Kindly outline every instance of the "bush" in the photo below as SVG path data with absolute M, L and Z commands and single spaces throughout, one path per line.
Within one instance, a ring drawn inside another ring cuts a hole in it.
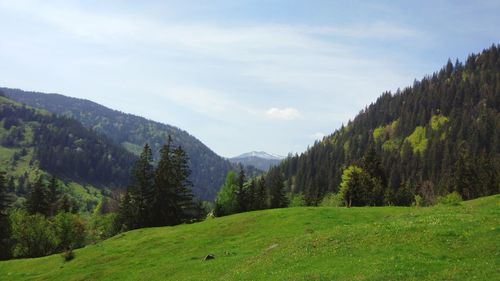
M 299 207 L 306 206 L 306 203 L 305 198 L 303 194 L 298 194 L 292 197 L 290 201 L 289 207 Z
M 437 202 L 438 204 L 447 205 L 459 205 L 459 203 L 463 201 L 462 197 L 461 196 L 458 192 L 455 191 L 444 196 L 438 197 Z
M 56 234 L 55 228 L 51 221 L 47 220 L 44 216 L 39 214 L 31 215 L 27 214 L 27 212 L 21 210 L 17 210 L 12 212 L 10 216 L 11 224 L 12 238 L 14 245 L 13 255 L 16 257 L 39 257 L 51 254 L 56 250 L 59 240 Z
M 117 214 L 113 213 L 102 215 L 97 214 L 93 215 L 89 223 L 89 227 L 88 231 L 89 237 L 87 238 L 91 241 L 88 242 L 95 242 L 109 238 L 119 233 L 121 229 L 121 225 L 117 221 Z
M 81 247 L 84 245 L 85 239 L 85 225 L 81 218 L 77 215 L 69 213 L 60 213 L 52 219 L 54 223 L 55 231 L 57 237 L 59 241 L 58 250 L 64 250 Z
M 342 197 L 340 194 L 336 193 L 330 193 L 326 195 L 325 196 L 322 201 L 321 200 L 320 206 L 325 207 L 339 207 L 343 206 L 343 202 Z
M 417 195 L 414 196 L 414 200 L 412 204 L 412 206 L 417 207 L 422 207 L 424 205 L 424 201 L 422 197 L 423 196 L 421 196 L 417 194 Z

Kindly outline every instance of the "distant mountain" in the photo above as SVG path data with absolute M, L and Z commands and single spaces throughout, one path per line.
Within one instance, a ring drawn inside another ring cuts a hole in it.
M 253 166 L 261 170 L 266 171 L 271 167 L 279 164 L 285 157 L 277 155 L 264 152 L 251 151 L 251 152 L 245 153 L 235 157 L 228 159 L 233 163 L 237 163 L 241 164 L 245 166 Z
M 465 63 L 449 61 L 441 70 L 418 81 L 411 86 L 395 92 L 382 94 L 375 102 L 364 109 L 351 121 L 307 150 L 303 154 L 285 159 L 276 169 L 284 176 L 287 189 L 292 192 L 304 194 L 308 204 L 317 205 L 327 193 L 338 192 L 344 169 L 350 165 L 357 165 L 377 176 L 383 186 L 382 195 L 378 190 L 377 204 L 409 205 L 416 194 L 431 202 L 438 196 L 457 190 L 465 200 L 500 193 L 500 50 L 497 44 L 479 54 L 470 55 Z
M 186 151 L 190 159 L 190 166 L 192 171 L 191 180 L 193 184 L 193 192 L 199 198 L 205 200 L 213 200 L 224 180 L 228 170 L 239 170 L 238 166 L 219 156 L 192 135 L 176 127 L 149 120 L 145 118 L 110 109 L 94 102 L 87 100 L 69 97 L 58 94 L 48 94 L 23 91 L 18 89 L 0 88 L 8 97 L 14 100 L 37 108 L 41 108 L 53 113 L 75 119 L 87 127 L 101 134 L 105 135 L 131 152 L 138 155 L 145 143 L 149 143 L 156 159 L 161 146 L 165 143 L 168 135 L 172 136 L 174 145 L 181 145 Z M 249 167 L 245 170 L 249 176 L 254 176 L 262 172 Z

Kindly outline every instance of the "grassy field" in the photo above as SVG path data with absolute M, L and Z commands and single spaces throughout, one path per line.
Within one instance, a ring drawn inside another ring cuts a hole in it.
M 171 227 L 145 229 L 128 232 L 98 244 L 77 250 L 75 259 L 65 263 L 60 255 L 41 258 L 0 262 L 0 280 L 273 280 L 500 280 L 500 195 L 462 203 L 456 206 L 439 206 L 428 208 L 385 207 L 377 208 L 292 208 L 253 212 L 208 220 L 201 223 Z M 201 260 L 209 253 L 216 255 L 214 260 L 206 261 Z

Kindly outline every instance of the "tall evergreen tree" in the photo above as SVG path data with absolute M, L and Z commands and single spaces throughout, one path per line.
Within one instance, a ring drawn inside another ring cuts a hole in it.
M 171 145 L 172 141 L 171 137 L 169 135 L 167 142 L 160 151 L 160 159 L 156 168 L 154 181 L 155 191 L 154 218 L 154 223 L 156 226 L 173 225 L 178 223 L 178 219 L 176 217 L 176 199 L 175 176 L 172 151 Z
M 258 181 L 257 183 L 256 200 L 255 207 L 256 205 L 256 210 L 260 210 L 265 209 L 267 208 L 268 200 L 267 191 L 266 180 L 264 176 L 261 176 Z
M 179 222 L 187 222 L 191 220 L 193 216 L 196 212 L 196 206 L 194 200 L 193 202 L 192 184 L 189 179 L 191 172 L 189 165 L 189 158 L 184 150 L 179 146 L 174 150 L 172 162 L 174 169 L 175 197 L 175 216 Z
M 128 191 L 127 191 L 123 197 L 120 202 L 119 212 L 117 217 L 116 224 L 117 224 L 116 229 L 118 229 L 122 231 L 125 231 L 133 228 L 136 224 L 136 217 L 134 213 L 134 210 L 132 205 L 131 198 Z
M 35 214 L 38 213 L 47 216 L 50 210 L 50 206 L 48 201 L 46 188 L 44 184 L 44 177 L 40 176 L 32 188 L 26 202 L 27 211 L 31 214 Z
M 8 210 L 11 203 L 11 199 L 8 193 L 6 183 L 5 174 L 2 172 L 0 172 L 0 260 L 7 259 L 10 257 L 10 243 L 9 239 L 10 233 L 10 226 L 8 218 Z
M 150 147 L 147 143 L 143 149 L 143 150 L 132 171 L 131 184 L 128 191 L 131 199 L 132 207 L 135 218 L 134 225 L 130 228 L 137 228 L 146 227 L 152 225 L 152 207 L 154 203 L 154 172 L 152 154 Z
M 60 197 L 60 190 L 56 177 L 52 176 L 49 183 L 48 189 L 47 198 L 49 205 L 49 216 L 53 216 L 57 213 L 58 209 L 58 204 Z
M 288 199 L 286 196 L 285 187 L 283 177 L 281 173 L 278 169 L 273 169 L 272 172 L 271 180 L 270 185 L 270 208 L 282 208 L 288 206 Z
M 238 200 L 239 212 L 243 212 L 247 211 L 248 207 L 247 196 L 247 192 L 244 187 L 246 180 L 246 176 L 242 166 L 240 166 L 240 171 L 238 177 Z

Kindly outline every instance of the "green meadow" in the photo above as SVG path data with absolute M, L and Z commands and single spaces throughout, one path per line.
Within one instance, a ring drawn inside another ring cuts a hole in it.
M 0 262 L 0 280 L 221 280 L 500 280 L 500 196 L 496 195 L 453 205 L 440 205 L 432 207 L 378 207 L 344 208 L 304 207 L 259 211 L 206 220 L 200 223 L 170 227 L 141 229 L 124 233 L 100 243 L 76 250 L 74 259 L 66 263 L 59 254 L 41 258 L 16 260 Z M 213 254 L 216 259 L 203 261 L 208 254 Z

